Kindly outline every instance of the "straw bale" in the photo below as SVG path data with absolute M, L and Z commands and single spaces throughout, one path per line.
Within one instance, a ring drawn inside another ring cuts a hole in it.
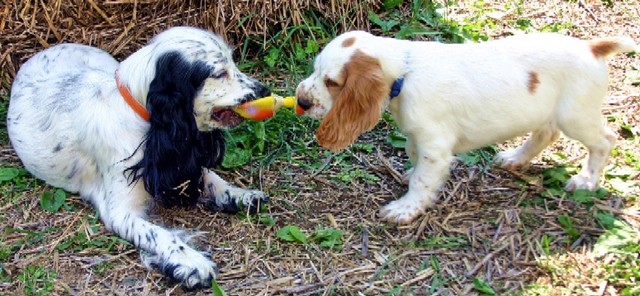
M 218 33 L 237 49 L 250 36 L 250 46 L 258 47 L 283 29 L 295 26 L 304 26 L 316 21 L 308 18 L 311 13 L 336 26 L 335 31 L 343 31 L 349 29 L 367 29 L 367 12 L 377 7 L 379 1 L 369 0 L 347 0 L 337 1 L 303 0 L 285 1 L 271 0 L 243 1 L 234 0 L 200 1 L 193 0 L 185 1 L 167 0 L 163 1 L 139 0 L 3 0 L 0 9 L 0 71 L 3 87 L 7 87 L 20 65 L 36 52 L 55 44 L 65 42 L 74 42 L 96 46 L 104 49 L 121 59 L 142 46 L 151 37 L 163 30 L 176 25 L 187 25 L 201 27 Z M 260 50 L 253 50 L 254 54 Z

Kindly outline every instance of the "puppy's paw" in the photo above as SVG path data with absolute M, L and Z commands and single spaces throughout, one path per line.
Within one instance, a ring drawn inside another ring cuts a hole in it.
M 594 191 L 599 188 L 598 187 L 597 181 L 594 181 L 590 178 L 585 176 L 579 175 L 575 175 L 569 180 L 565 186 L 565 190 L 570 191 L 574 191 L 580 189 L 585 189 L 590 191 Z
M 207 208 L 213 211 L 219 211 L 227 213 L 236 213 L 244 209 L 251 214 L 256 214 L 259 210 L 260 206 L 269 202 L 269 197 L 261 191 L 244 189 L 230 186 L 214 196 L 202 201 Z
M 405 198 L 401 198 L 401 199 L 393 201 L 388 204 L 380 209 L 379 214 L 380 218 L 385 221 L 394 222 L 400 224 L 409 224 L 416 218 L 420 215 L 424 213 L 426 208 L 432 206 L 433 203 L 426 204 L 415 200 Z
M 183 288 L 190 290 L 210 287 L 212 279 L 216 278 L 218 270 L 216 264 L 210 260 L 204 254 L 193 249 L 185 245 L 180 245 L 174 249 L 168 250 L 162 254 L 155 254 L 141 253 L 142 262 L 148 267 L 158 270 L 167 277 L 182 284 Z
M 402 183 L 403 184 L 408 185 L 410 181 L 410 179 L 414 171 L 414 168 L 412 168 L 408 170 L 403 174 L 401 179 Z
M 517 151 L 519 150 L 515 149 L 514 150 L 502 151 L 497 154 L 494 160 L 495 163 L 500 165 L 501 168 L 508 170 L 516 170 L 524 167 L 529 164 L 529 160 L 524 158 L 522 154 Z

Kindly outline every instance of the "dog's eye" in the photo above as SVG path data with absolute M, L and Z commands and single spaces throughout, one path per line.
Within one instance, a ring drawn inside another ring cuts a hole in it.
M 326 80 L 325 78 L 325 86 L 328 88 L 335 87 L 339 87 L 340 85 L 335 81 L 331 79 L 327 78 Z
M 228 77 L 228 72 L 224 70 L 216 72 L 215 72 L 210 75 L 211 78 L 218 79 L 223 79 Z

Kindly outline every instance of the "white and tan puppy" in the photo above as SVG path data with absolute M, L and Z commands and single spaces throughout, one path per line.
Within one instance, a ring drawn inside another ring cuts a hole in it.
M 407 137 L 406 150 L 413 167 L 405 176 L 410 188 L 402 198 L 383 207 L 380 212 L 383 219 L 400 223 L 409 223 L 436 202 L 438 192 L 448 174 L 450 165 L 456 153 L 507 140 L 531 132 L 529 139 L 516 149 L 499 153 L 496 160 L 504 167 L 512 169 L 524 166 L 559 136 L 560 132 L 582 143 L 588 148 L 589 156 L 581 171 L 566 184 L 566 190 L 585 189 L 594 190 L 616 139 L 615 135 L 606 127 L 600 111 L 607 92 L 608 70 L 605 59 L 610 54 L 633 51 L 637 48 L 633 40 L 623 37 L 602 38 L 585 41 L 557 34 L 535 34 L 515 36 L 477 44 L 449 44 L 410 41 L 374 36 L 361 30 L 343 34 L 331 41 L 316 58 L 313 73 L 298 85 L 296 93 L 299 104 L 309 116 L 322 120 L 316 135 L 320 145 L 331 150 L 340 150 L 352 143 L 359 135 L 375 126 L 387 106 L 399 127 Z

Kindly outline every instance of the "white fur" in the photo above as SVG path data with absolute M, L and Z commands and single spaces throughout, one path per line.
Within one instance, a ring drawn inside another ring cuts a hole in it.
M 98 210 L 105 226 L 143 251 L 143 261 L 182 283 L 187 288 L 207 287 L 216 273 L 216 266 L 209 257 L 189 246 L 183 236 L 145 220 L 145 212 L 152 200 L 141 180 L 131 183 L 124 170 L 138 162 L 146 152 L 143 143 L 151 125 L 137 115 L 123 99 L 116 86 L 115 75 L 116 71 L 135 99 L 145 107 L 151 83 L 157 75 L 156 66 L 164 62 L 161 58 L 169 52 L 176 52 L 186 61 L 206 64 L 211 73 L 193 100 L 195 110 L 188 110 L 195 118 L 199 130 L 204 131 L 226 127 L 225 123 L 218 122 L 210 116 L 213 109 L 238 105 L 249 97 L 256 97 L 255 89 L 263 87 L 239 71 L 233 62 L 229 47 L 214 34 L 195 28 L 177 27 L 159 34 L 147 45 L 120 63 L 106 52 L 96 48 L 77 44 L 64 44 L 55 46 L 38 53 L 22 66 L 13 83 L 7 121 L 9 134 L 13 147 L 27 169 L 37 177 L 54 186 L 78 193 Z M 239 203 L 246 205 L 265 200 L 263 192 L 237 188 L 229 184 L 207 168 L 201 168 L 205 184 L 201 200 L 214 208 L 234 207 Z
M 390 100 L 388 94 L 381 94 L 400 129 L 408 138 L 406 151 L 414 168 L 406 174 L 410 189 L 402 198 L 387 205 L 380 212 L 383 219 L 403 223 L 408 223 L 436 202 L 438 191 L 448 174 L 450 164 L 456 153 L 503 141 L 532 132 L 525 144 L 515 150 L 502 152 L 496 157 L 503 167 L 512 168 L 522 167 L 559 136 L 560 131 L 584 144 L 589 149 L 589 158 L 578 174 L 572 177 L 566 186 L 567 190 L 584 189 L 594 190 L 616 138 L 606 126 L 600 110 L 608 88 L 608 71 L 604 56 L 595 56 L 589 42 L 555 34 L 536 34 L 515 36 L 477 44 L 448 44 L 408 41 L 374 36 L 365 32 L 356 31 L 346 33 L 331 41 L 316 58 L 314 72 L 298 85 L 296 94 L 300 103 L 312 106 L 305 112 L 310 116 L 321 119 L 331 109 L 334 100 L 326 84 L 327 77 L 341 86 L 344 82 L 344 68 L 356 51 L 379 60 L 386 83 L 390 86 L 396 78 L 404 76 L 404 85 L 399 96 Z M 629 38 L 620 37 L 605 39 L 618 45 L 607 54 L 635 50 L 637 45 Z M 354 41 L 352 45 L 344 46 L 347 39 Z M 538 83 L 532 83 L 532 74 L 536 77 Z M 366 73 L 348 73 L 347 75 L 362 75 Z

